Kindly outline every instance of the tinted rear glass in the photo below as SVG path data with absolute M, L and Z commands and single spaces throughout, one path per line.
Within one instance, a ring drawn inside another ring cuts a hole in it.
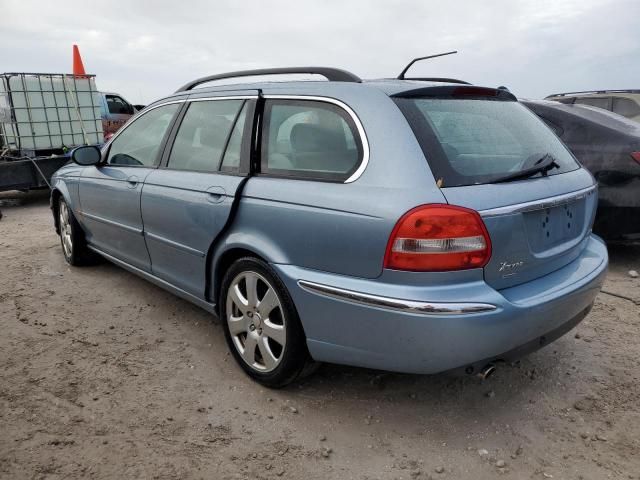
M 544 123 L 519 102 L 487 99 L 439 98 L 395 98 L 396 102 L 407 118 L 423 150 L 435 178 L 445 187 L 490 183 L 501 178 L 533 167 L 539 160 L 548 155 L 554 158 L 558 167 L 548 171 L 549 176 L 577 169 L 579 166 L 572 155 L 551 130 Z

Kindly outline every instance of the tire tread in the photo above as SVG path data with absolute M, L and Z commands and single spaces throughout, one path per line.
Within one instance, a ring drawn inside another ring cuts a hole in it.
M 306 346 L 306 338 L 295 306 L 284 284 L 273 269 L 265 262 L 255 257 L 242 257 L 233 262 L 223 277 L 222 286 L 220 290 L 219 305 L 220 317 L 223 324 L 225 336 L 229 349 L 239 365 L 254 380 L 269 388 L 282 388 L 300 378 L 308 364 L 312 361 Z M 250 269 L 255 270 L 269 280 L 279 296 L 287 325 L 287 344 L 285 348 L 284 357 L 276 369 L 271 372 L 258 372 L 254 370 L 244 362 L 233 344 L 226 319 L 226 293 L 232 280 L 240 273 Z

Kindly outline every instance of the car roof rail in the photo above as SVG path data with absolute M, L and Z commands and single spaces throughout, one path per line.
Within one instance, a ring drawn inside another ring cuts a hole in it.
M 561 96 L 573 95 L 582 94 L 597 94 L 620 93 L 640 93 L 640 89 L 612 89 L 608 90 L 603 90 L 579 91 L 573 92 L 569 92 L 557 93 L 551 94 L 545 97 L 546 98 Z
M 176 93 L 191 90 L 201 84 L 219 80 L 236 78 L 254 76 L 279 75 L 296 74 L 315 74 L 323 76 L 329 81 L 342 82 L 352 82 L 359 83 L 363 81 L 360 78 L 351 72 L 341 69 L 329 67 L 285 67 L 283 68 L 273 68 L 249 70 L 230 72 L 207 76 L 192 81 L 184 85 L 176 91 Z
M 403 80 L 420 81 L 435 82 L 463 84 L 467 85 L 471 85 L 471 83 L 463 80 L 451 78 L 441 77 L 412 77 L 410 78 L 404 77 Z

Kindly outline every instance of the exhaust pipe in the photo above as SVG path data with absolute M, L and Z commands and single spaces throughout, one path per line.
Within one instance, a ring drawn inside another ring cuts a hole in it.
M 478 377 L 483 380 L 485 380 L 491 376 L 495 371 L 496 369 L 495 365 L 490 363 L 490 364 L 485 365 L 477 374 L 477 378 Z

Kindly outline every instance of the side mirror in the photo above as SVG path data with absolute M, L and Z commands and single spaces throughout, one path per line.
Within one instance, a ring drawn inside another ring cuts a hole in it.
M 99 148 L 95 146 L 92 145 L 88 146 L 81 146 L 76 148 L 72 151 L 71 156 L 72 161 L 80 165 L 87 166 L 94 165 L 98 164 L 101 160 L 101 152 Z

